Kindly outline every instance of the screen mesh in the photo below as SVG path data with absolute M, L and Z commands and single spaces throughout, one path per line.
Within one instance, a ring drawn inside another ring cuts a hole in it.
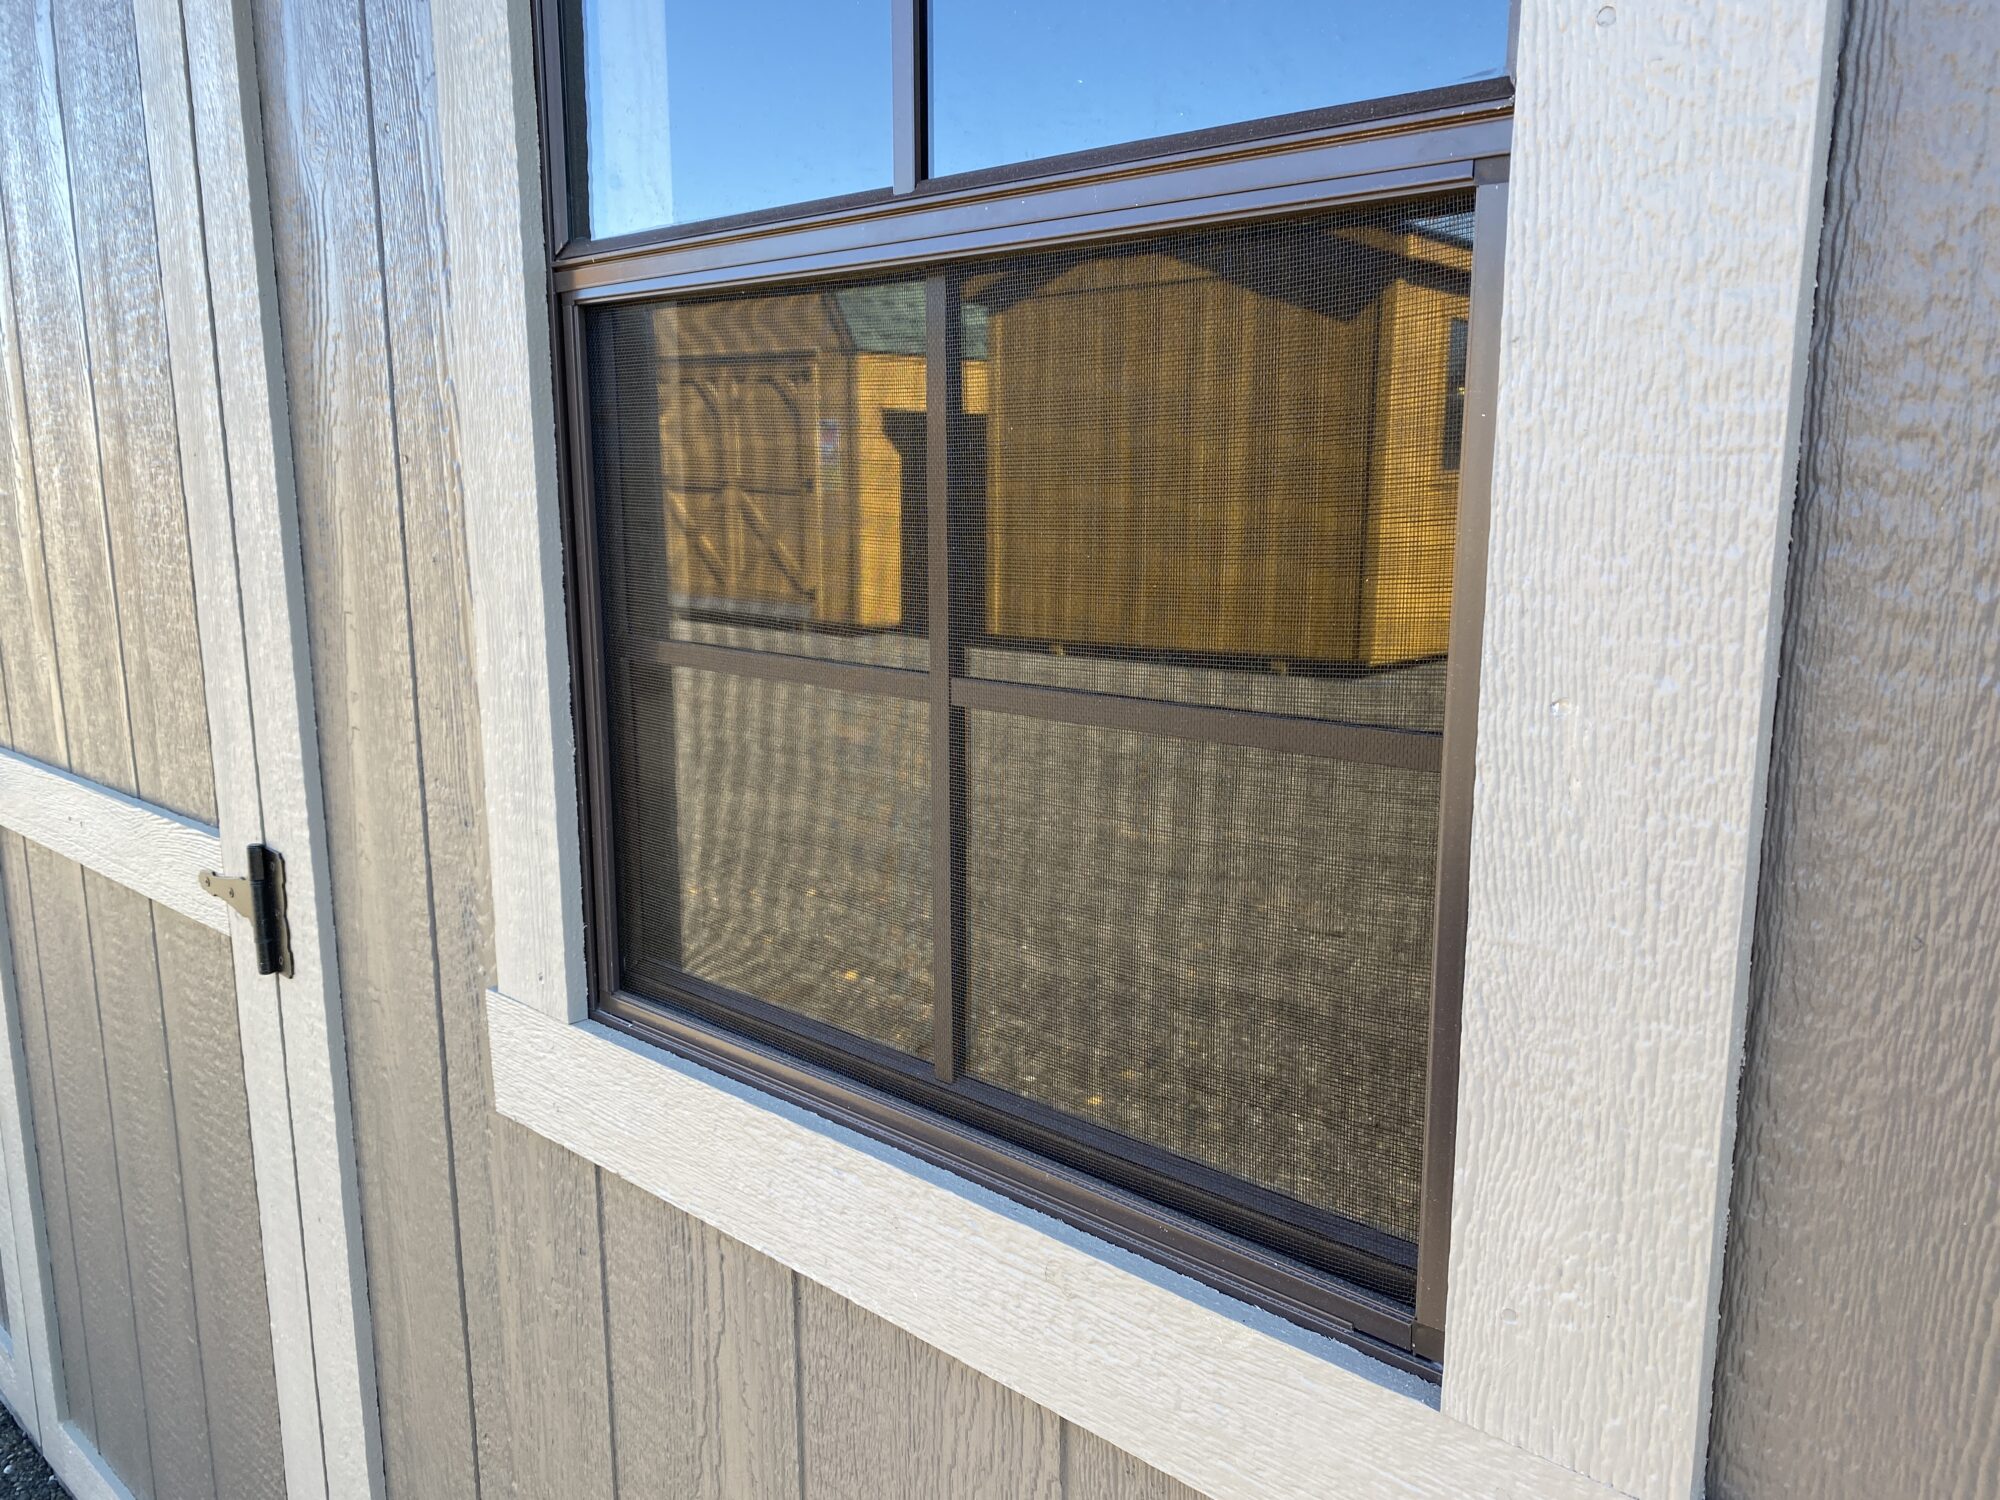
M 590 312 L 591 448 L 608 580 L 607 627 L 624 641 L 684 640 L 899 666 L 925 666 L 923 433 L 926 385 L 924 285 L 920 280 L 616 307 Z
M 627 967 L 669 976 L 678 971 L 923 1057 L 931 1045 L 930 739 L 923 705 L 721 673 L 637 666 L 631 670 L 620 746 L 629 813 L 617 826 L 625 909 L 621 935 Z
M 973 598 L 973 674 L 1147 697 L 1428 729 L 1440 727 L 1457 498 L 1454 380 L 1454 324 L 1467 314 L 1471 250 L 1470 200 L 1459 198 L 1022 256 L 981 268 L 963 282 L 962 358 L 966 413 L 960 469 L 983 471 L 981 548 L 956 549 L 957 587 Z
M 1415 1239 L 1421 1194 L 1439 796 L 1436 773 L 1367 765 L 1368 726 L 1441 733 L 1465 396 L 1472 197 L 1459 195 L 956 264 L 897 280 L 758 290 L 585 311 L 589 462 L 601 619 L 601 768 L 621 982 L 645 995 L 738 1011 L 768 1036 L 774 1008 L 896 1050 L 902 1061 L 839 1041 L 839 1065 L 1002 1132 L 1060 1130 L 1059 1158 L 1085 1162 L 1248 1233 L 1351 1235 L 1356 1245 Z M 1244 713 L 1288 716 L 1281 751 L 1247 748 Z M 936 663 L 988 685 L 977 709 L 952 704 Z M 954 975 L 937 971 L 938 916 L 965 935 Z M 933 608 L 929 553 L 941 538 L 951 595 Z M 930 491 L 934 441 L 942 447 L 950 503 Z M 932 1082 L 931 1058 L 962 1063 L 963 1082 Z M 992 682 L 1037 684 L 1056 693 L 1000 694 Z
M 978 712 L 967 729 L 968 1065 L 976 1076 L 1313 1205 L 1415 1238 L 1424 1094 L 1437 800 L 1436 776 Z

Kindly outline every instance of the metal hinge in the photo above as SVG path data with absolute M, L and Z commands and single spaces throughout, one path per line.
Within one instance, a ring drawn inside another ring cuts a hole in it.
M 246 875 L 228 877 L 213 869 L 200 872 L 199 883 L 205 891 L 229 904 L 251 923 L 259 974 L 293 975 L 293 961 L 289 939 L 283 858 L 267 846 L 255 843 L 246 849 Z

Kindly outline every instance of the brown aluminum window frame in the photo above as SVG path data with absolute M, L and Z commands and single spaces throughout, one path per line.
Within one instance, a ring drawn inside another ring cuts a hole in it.
M 1243 125 L 950 180 L 923 179 L 920 7 L 898 0 L 897 190 L 597 243 L 568 242 L 560 4 L 543 0 L 541 73 L 553 314 L 589 961 L 592 1017 L 891 1145 L 1232 1295 L 1433 1380 L 1442 1362 L 1476 704 L 1492 444 L 1492 393 L 1511 116 L 1509 100 L 1482 86 Z M 932 612 L 930 670 L 888 668 L 689 643 L 657 644 L 671 662 L 930 703 L 937 1045 L 934 1066 L 681 974 L 659 980 L 648 995 L 620 988 L 603 630 L 582 330 L 584 308 L 687 292 L 811 283 L 921 266 L 927 275 L 929 491 L 940 512 L 929 527 L 931 600 L 949 601 L 948 425 L 955 368 L 952 261 L 1416 196 L 1456 188 L 1476 191 L 1469 351 L 1444 728 L 1423 733 L 963 677 L 949 606 Z M 1310 1212 L 1252 1185 L 958 1074 L 964 1028 L 963 809 L 953 805 L 969 707 L 1438 771 L 1440 803 L 1420 1225 L 1415 1245 L 1335 1215 Z M 1399 1265 L 1412 1294 L 1399 1299 L 1361 1283 Z

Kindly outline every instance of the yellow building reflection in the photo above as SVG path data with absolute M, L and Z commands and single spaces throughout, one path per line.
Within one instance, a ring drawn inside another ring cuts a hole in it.
M 996 640 L 1070 651 L 1232 658 L 1267 669 L 1379 666 L 1442 656 L 1448 635 L 1470 254 L 1469 216 L 1379 213 L 1222 231 L 1029 257 L 971 271 L 961 281 L 962 416 L 955 441 L 956 538 L 985 631 Z M 653 312 L 667 560 L 676 613 L 847 631 L 925 630 L 925 289 L 915 281 L 662 306 Z

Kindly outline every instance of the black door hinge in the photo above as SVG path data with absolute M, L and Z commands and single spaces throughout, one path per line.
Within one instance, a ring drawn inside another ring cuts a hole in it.
M 246 850 L 246 875 L 230 877 L 213 870 L 201 871 L 198 881 L 204 890 L 229 904 L 251 923 L 259 974 L 293 975 L 293 961 L 289 939 L 283 857 L 263 844 L 252 844 Z

